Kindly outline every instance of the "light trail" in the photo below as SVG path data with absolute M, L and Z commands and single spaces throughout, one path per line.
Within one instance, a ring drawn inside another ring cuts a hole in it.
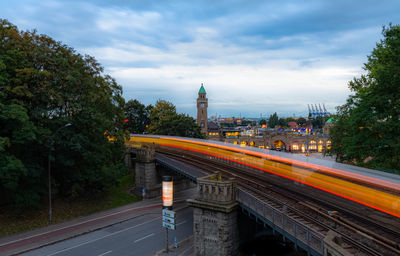
M 224 159 L 245 165 L 288 179 L 316 188 L 367 206 L 400 218 L 400 196 L 398 195 L 354 183 L 348 180 L 342 180 L 344 171 L 335 177 L 333 171 L 326 172 L 321 172 L 322 167 L 316 164 L 318 173 L 312 170 L 313 164 L 304 163 L 299 164 L 300 161 L 288 159 L 281 157 L 273 156 L 239 148 L 231 147 L 220 145 L 180 139 L 170 138 L 134 137 L 134 140 L 147 143 L 155 143 L 160 145 L 192 151 Z M 367 183 L 377 184 L 371 182 L 379 179 L 369 177 L 372 179 L 366 179 Z M 362 182 L 365 181 L 359 177 L 363 176 L 358 174 L 356 181 Z M 398 186 L 400 184 L 392 183 Z M 305 167 L 305 169 L 300 168 Z

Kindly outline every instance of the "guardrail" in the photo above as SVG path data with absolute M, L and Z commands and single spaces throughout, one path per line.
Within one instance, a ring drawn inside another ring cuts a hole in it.
M 254 215 L 262 220 L 274 230 L 276 230 L 298 246 L 302 248 L 312 255 L 324 255 L 324 235 L 282 212 L 252 195 L 243 189 L 238 189 L 237 196 L 237 201 Z

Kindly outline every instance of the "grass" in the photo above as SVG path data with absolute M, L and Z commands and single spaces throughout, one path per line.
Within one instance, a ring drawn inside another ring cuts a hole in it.
M 59 223 L 81 216 L 85 216 L 97 212 L 113 208 L 135 202 L 140 200 L 139 198 L 130 194 L 129 191 L 133 184 L 133 175 L 128 175 L 121 178 L 119 185 L 111 188 L 107 191 L 105 193 L 92 196 L 90 195 L 73 200 L 62 200 L 58 199 L 53 202 L 53 223 Z M 0 209 L 0 237 L 13 234 L 24 231 L 30 230 L 35 228 L 47 226 L 49 217 L 48 209 L 48 205 L 43 205 L 42 209 L 27 211 L 17 216 L 12 210 Z

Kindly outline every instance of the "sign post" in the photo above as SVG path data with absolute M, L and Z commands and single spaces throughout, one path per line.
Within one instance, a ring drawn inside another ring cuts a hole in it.
M 175 225 L 175 213 L 172 209 L 173 203 L 173 184 L 172 177 L 170 176 L 163 176 L 162 179 L 162 198 L 163 202 L 162 219 L 163 220 L 162 224 L 165 229 L 166 227 L 166 251 L 168 255 L 169 250 L 168 245 L 168 229 L 175 230 L 176 226 Z

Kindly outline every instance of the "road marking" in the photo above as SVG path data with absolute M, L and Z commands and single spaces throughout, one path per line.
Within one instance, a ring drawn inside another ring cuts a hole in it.
M 182 222 L 175 225 L 178 226 L 187 222 L 185 221 Z
M 134 243 L 138 242 L 152 236 L 154 236 L 154 233 L 150 234 L 146 236 L 141 238 L 134 241 Z
M 48 256 L 50 256 L 58 254 L 62 252 L 68 251 L 70 250 L 81 246 L 87 244 L 100 240 L 104 238 L 112 236 L 116 234 L 118 234 L 131 229 L 144 225 L 149 223 L 161 219 L 158 217 L 153 219 L 142 223 L 135 226 L 130 227 L 116 232 L 112 233 L 96 239 L 79 244 L 75 246 L 64 249 L 47 255 Z
M 28 239 L 44 235 L 61 230 L 66 229 L 90 222 L 105 218 L 111 216 L 130 211 L 142 208 L 146 208 L 155 206 L 160 205 L 160 203 L 156 203 L 154 204 L 146 205 L 127 209 L 117 212 L 106 215 L 92 219 L 84 221 L 71 225 L 52 230 L 45 232 L 18 239 L 0 244 L 0 247 Z M 184 197 L 180 198 L 177 197 L 174 201 L 174 203 L 180 203 Z M 156 201 L 156 200 L 157 199 L 153 200 Z
M 104 253 L 97 256 L 102 256 L 112 252 L 113 251 L 108 251 Z
M 92 219 L 74 224 L 69 226 L 63 227 L 49 231 L 23 238 L 0 244 L 0 247 L 13 243 L 18 242 L 22 240 L 28 239 L 39 236 L 47 234 L 61 230 L 76 226 L 90 222 L 100 219 L 115 215 L 129 211 L 137 209 L 150 207 L 160 205 L 160 203 L 156 203 L 158 204 L 154 204 L 137 207 L 131 208 L 121 211 L 106 215 Z

